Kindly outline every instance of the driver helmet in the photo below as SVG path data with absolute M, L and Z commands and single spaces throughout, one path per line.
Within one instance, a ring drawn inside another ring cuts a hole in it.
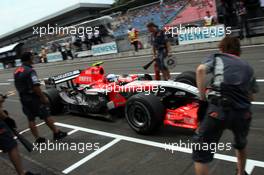
M 106 78 L 107 78 L 108 82 L 117 82 L 118 78 L 117 79 L 117 75 L 113 74 L 108 74 Z

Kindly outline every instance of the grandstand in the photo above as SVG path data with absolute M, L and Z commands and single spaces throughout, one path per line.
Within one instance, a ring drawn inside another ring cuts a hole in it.
M 201 24 L 201 21 L 203 21 L 203 19 L 206 13 L 206 11 L 209 11 L 212 16 L 217 17 L 216 7 L 216 3 L 215 0 L 205 0 L 203 1 L 190 1 L 192 2 L 188 4 L 183 11 L 176 16 L 169 25 L 174 26 L 176 26 L 182 24 L 182 25 L 194 23 L 199 24 Z M 193 15 L 190 15 L 191 14 Z
M 24 49 L 31 49 L 35 52 L 39 51 L 41 46 L 52 40 L 56 40 L 65 36 L 60 36 L 56 35 L 39 37 L 39 36 L 33 34 L 33 27 L 44 27 L 48 25 L 48 24 L 52 25 L 65 26 L 69 26 L 73 25 L 89 20 L 96 18 L 101 11 L 110 8 L 111 6 L 110 4 L 106 4 L 84 3 L 79 3 L 62 10 L 26 25 L 12 31 L 0 36 L 0 48 L 4 48 L 3 50 L 7 52 L 13 52 L 13 49 L 6 51 L 5 47 L 6 48 L 11 48 L 10 45 L 17 43 L 24 43 Z M 15 60 L 18 56 L 9 57 L 8 54 L 1 52 L 1 58 L 0 62 L 4 63 L 4 67 L 8 63 L 15 64 Z
M 173 0 L 166 0 L 162 6 L 159 2 L 156 2 L 139 7 L 130 9 L 124 14 L 118 13 L 120 14 L 114 16 L 115 20 L 120 22 L 115 23 L 114 30 L 114 35 L 117 37 L 121 36 L 126 35 L 129 27 L 133 27 L 136 28 L 142 32 L 146 32 L 146 27 L 147 23 L 152 22 L 156 24 L 160 27 L 162 27 L 178 14 L 188 1 L 178 0 L 179 1 Z

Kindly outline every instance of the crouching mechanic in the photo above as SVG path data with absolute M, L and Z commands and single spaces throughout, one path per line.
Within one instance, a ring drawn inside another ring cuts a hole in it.
M 0 94 L 0 150 L 1 150 L 9 155 L 9 158 L 13 164 L 15 168 L 18 175 L 37 175 L 30 172 L 25 172 L 23 168 L 21 158 L 18 149 L 17 143 L 11 131 L 9 130 L 12 128 L 16 128 L 16 126 L 15 121 L 8 117 L 8 116 L 4 110 L 3 110 L 2 106 L 4 102 L 4 96 Z
M 35 121 L 36 117 L 43 119 L 49 128 L 53 131 L 54 135 L 54 140 L 58 140 L 62 139 L 67 136 L 67 133 L 62 131 L 58 130 L 54 124 L 54 120 L 51 117 L 47 106 L 49 102 L 48 98 L 44 95 L 41 89 L 40 85 L 41 85 L 36 73 L 32 66 L 33 62 L 33 56 L 31 52 L 25 52 L 21 58 L 22 66 L 18 67 L 15 71 L 14 76 L 15 82 L 15 86 L 19 94 L 24 114 L 27 116 L 29 123 L 29 127 L 32 133 L 36 140 L 36 143 L 43 143 L 47 140 L 44 138 L 39 136 Z
M 195 162 L 195 170 L 197 175 L 208 175 L 208 163 L 212 161 L 215 150 L 211 145 L 217 145 L 225 129 L 230 129 L 234 135 L 234 142 L 233 146 L 236 150 L 237 160 L 237 170 L 236 175 L 246 175 L 245 168 L 247 154 L 246 153 L 247 137 L 249 130 L 251 119 L 251 102 L 253 99 L 253 94 L 257 93 L 258 89 L 252 67 L 245 61 L 240 58 L 240 42 L 237 38 L 227 37 L 220 42 L 219 48 L 221 52 L 210 56 L 197 68 L 197 85 L 201 96 L 201 100 L 208 100 L 208 107 L 205 115 L 198 128 L 194 137 L 194 142 L 197 144 L 207 144 L 208 147 L 214 150 L 203 150 L 201 147 L 193 146 L 193 159 Z M 213 77 L 208 88 L 205 84 L 206 74 L 209 73 L 213 74 Z

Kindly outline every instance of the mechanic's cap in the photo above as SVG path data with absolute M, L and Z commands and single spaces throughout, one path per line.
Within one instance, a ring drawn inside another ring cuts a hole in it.
M 24 52 L 21 57 L 21 62 L 25 62 L 30 60 L 32 58 L 33 54 L 30 52 Z

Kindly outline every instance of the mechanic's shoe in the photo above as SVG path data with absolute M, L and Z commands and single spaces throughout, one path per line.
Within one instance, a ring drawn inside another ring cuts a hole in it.
M 60 140 L 64 138 L 68 135 L 67 132 L 65 132 L 59 131 L 58 133 L 54 133 L 54 135 L 53 139 L 56 140 Z
M 46 139 L 44 137 L 40 137 L 36 139 L 35 142 L 36 143 L 39 145 L 43 143 L 46 143 Z
M 29 171 L 24 174 L 26 175 L 42 175 L 38 173 L 36 173 L 38 174 L 30 172 Z

